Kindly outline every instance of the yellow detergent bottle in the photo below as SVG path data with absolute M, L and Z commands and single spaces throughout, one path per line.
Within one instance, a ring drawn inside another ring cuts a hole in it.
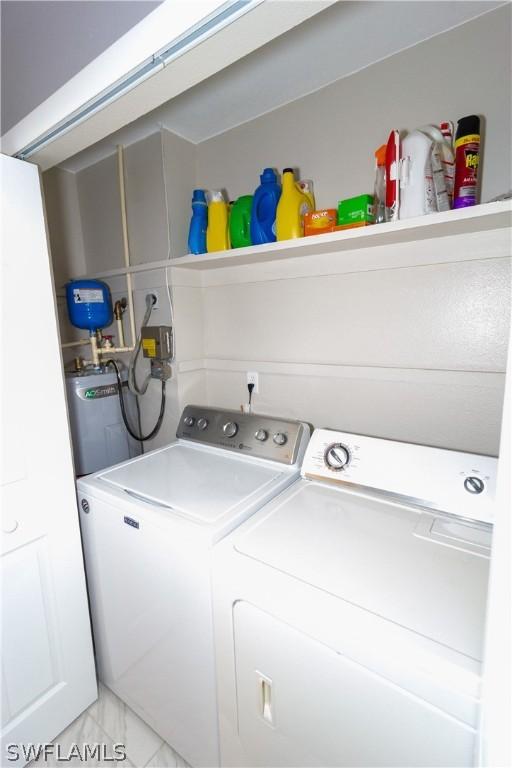
M 295 238 L 304 237 L 304 217 L 305 213 L 312 209 L 310 201 L 306 195 L 299 189 L 295 181 L 293 169 L 289 168 L 284 168 L 282 176 L 282 191 L 277 208 L 276 215 L 276 235 L 278 241 Z
M 210 201 L 208 207 L 208 222 L 206 235 L 207 247 L 207 252 L 214 252 L 230 249 L 228 224 L 229 218 L 228 205 L 221 191 L 213 190 L 210 194 Z

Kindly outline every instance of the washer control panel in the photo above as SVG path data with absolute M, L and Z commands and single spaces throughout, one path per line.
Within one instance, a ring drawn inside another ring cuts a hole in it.
M 492 522 L 497 468 L 497 458 L 383 439 L 324 429 L 316 429 L 309 442 L 302 468 L 302 477 L 343 485 L 358 486 L 399 497 L 412 503 L 475 520 Z
M 213 408 L 189 405 L 183 411 L 176 434 L 178 438 L 202 443 L 257 457 L 271 460 L 286 464 L 295 464 L 301 443 L 309 437 L 310 431 L 308 426 L 301 422 L 288 420 L 257 414 L 250 414 Z

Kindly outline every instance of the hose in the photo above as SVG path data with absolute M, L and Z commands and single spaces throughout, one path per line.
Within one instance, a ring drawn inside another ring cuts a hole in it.
M 147 308 L 142 322 L 141 329 L 137 338 L 134 349 L 129 360 L 128 373 L 128 386 L 131 392 L 135 395 L 144 395 L 151 379 L 150 373 L 145 378 L 141 387 L 137 385 L 135 370 L 141 348 L 142 336 L 142 327 L 147 326 L 156 299 L 153 294 L 147 294 L 146 299 Z
M 154 428 L 146 435 L 140 435 L 135 433 L 129 423 L 125 407 L 124 399 L 122 391 L 123 384 L 118 364 L 114 359 L 110 359 L 105 362 L 105 366 L 112 365 L 116 374 L 118 389 L 118 393 L 123 421 L 128 432 L 132 438 L 140 442 L 149 440 L 156 436 L 162 424 L 165 411 L 166 400 L 165 395 L 166 383 L 164 379 L 161 382 L 162 387 L 161 392 L 161 398 L 160 411 Z

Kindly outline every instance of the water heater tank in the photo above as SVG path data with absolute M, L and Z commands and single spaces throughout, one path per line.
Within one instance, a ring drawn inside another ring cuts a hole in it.
M 113 319 L 112 301 L 109 287 L 105 283 L 95 280 L 77 280 L 66 283 L 66 296 L 68 312 L 70 321 L 73 326 L 93 332 L 98 329 L 102 329 L 110 325 Z
M 66 375 L 66 387 L 76 476 L 80 476 L 94 472 L 141 454 L 140 443 L 129 436 L 123 422 L 119 402 L 117 380 L 114 373 L 103 371 L 93 372 L 87 371 Z M 124 400 L 129 420 L 137 429 L 137 415 L 135 398 L 125 384 L 123 388 Z M 121 376 L 125 383 L 127 376 L 125 370 Z

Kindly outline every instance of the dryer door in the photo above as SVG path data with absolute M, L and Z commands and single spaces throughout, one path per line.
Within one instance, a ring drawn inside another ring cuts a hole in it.
M 469 766 L 473 764 L 475 730 L 401 688 L 242 600 L 235 605 L 234 616 L 239 736 L 247 759 L 246 766 L 405 766 Z

